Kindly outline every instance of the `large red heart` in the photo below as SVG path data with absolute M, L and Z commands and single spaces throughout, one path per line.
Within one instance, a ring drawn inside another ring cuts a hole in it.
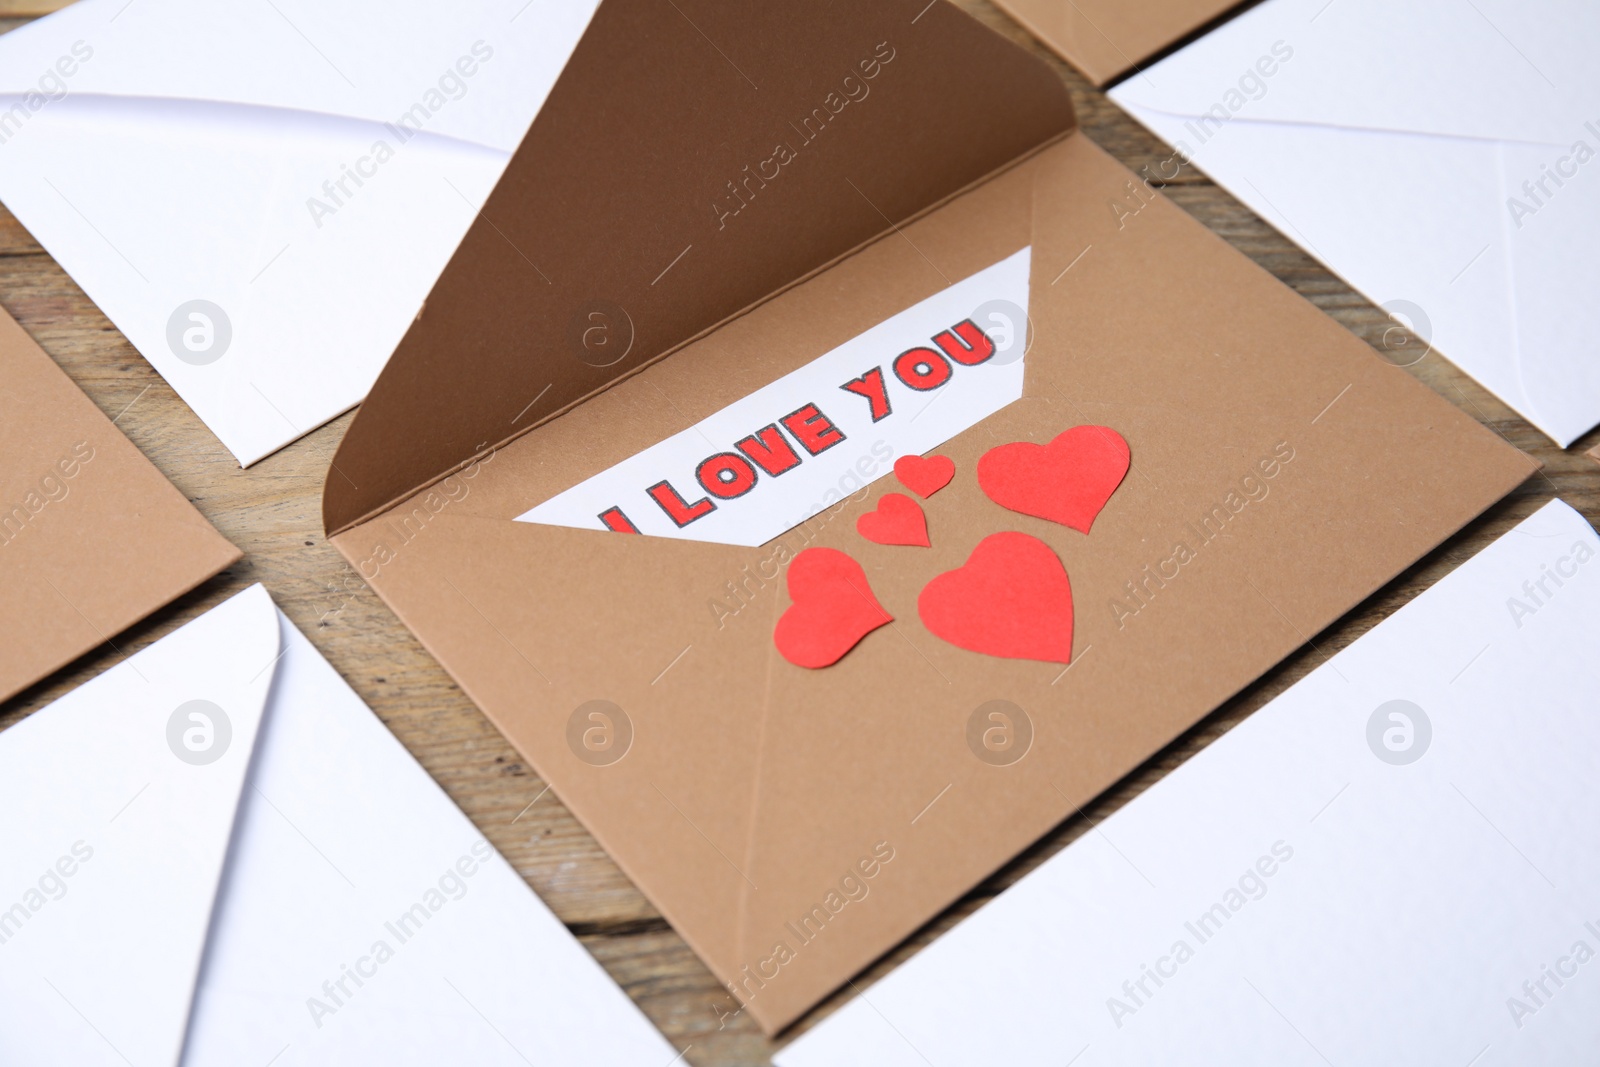
M 871 631 L 894 620 L 872 593 L 862 566 L 843 552 L 829 548 L 810 548 L 798 554 L 788 567 L 787 586 L 793 602 L 778 621 L 773 641 L 784 658 L 797 666 L 814 669 L 833 665 Z
M 857 520 L 857 532 L 868 540 L 881 545 L 900 545 L 930 547 L 925 514 L 919 505 L 909 497 L 898 493 L 888 493 L 881 499 L 876 511 L 861 514 Z
M 919 593 L 918 607 L 921 620 L 933 634 L 958 647 L 993 656 L 1068 664 L 1071 660 L 1074 612 L 1070 584 L 1064 566 L 1046 543 L 1020 532 L 1002 532 L 981 540 L 962 567 L 936 576 Z
M 908 455 L 897 460 L 894 465 L 894 473 L 900 482 L 925 500 L 950 483 L 955 473 L 955 463 L 949 457 L 938 455 L 927 457 Z
M 995 447 L 981 457 L 976 467 L 979 485 L 992 501 L 1010 510 L 1060 523 L 1087 534 L 1102 509 L 1123 480 L 1130 466 L 1129 444 L 1115 431 L 1103 426 L 1078 426 L 1059 435 L 1045 446 L 1022 441 Z

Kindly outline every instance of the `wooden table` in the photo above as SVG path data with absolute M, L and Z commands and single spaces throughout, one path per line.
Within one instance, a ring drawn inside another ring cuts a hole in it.
M 775 1047 L 745 1015 L 721 1022 L 736 1007 L 721 985 L 558 800 L 322 536 L 320 498 L 325 471 L 351 417 L 344 416 L 248 470 L 241 470 L 210 432 L 9 213 L 0 208 L 0 302 L 246 557 L 240 564 L 80 661 L 0 707 L 1 730 L 255 582 L 264 582 L 277 602 L 677 1047 L 698 1067 L 765 1064 Z M 1600 466 L 1581 452 L 1600 441 L 1596 431 L 1565 453 L 1439 355 L 1430 353 L 1410 371 L 1456 405 L 1544 463 L 1546 470 L 1168 748 L 1077 817 L 1071 818 L 868 972 L 864 987 L 1012 883 L 1557 494 L 1600 523 Z M 1165 186 L 1166 195 L 1352 331 L 1378 348 L 1394 322 L 1192 168 Z M 985 1 L 956 0 L 986 24 L 1048 59 L 1070 86 L 1084 132 L 1133 170 L 1168 158 L 1170 151 Z M 0 0 L 0 33 L 62 4 L 57 0 Z M 844 1001 L 838 994 L 791 1031 L 796 1034 Z

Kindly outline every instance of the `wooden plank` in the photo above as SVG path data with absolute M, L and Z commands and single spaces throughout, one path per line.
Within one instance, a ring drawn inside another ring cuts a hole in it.
M 31 18 L 50 14 L 67 6 L 74 0 L 0 0 L 0 18 Z
M 693 953 L 425 651 L 320 535 L 321 480 L 349 418 L 339 419 L 248 471 L 241 471 L 209 432 L 10 214 L 0 210 L 0 302 L 227 536 L 248 553 L 244 562 L 117 640 L 122 653 L 104 648 L 0 707 L 0 729 L 15 722 L 255 581 L 263 581 L 284 609 L 678 1048 L 698 1067 L 764 1064 L 774 1047 L 737 1008 Z M 1088 819 L 1102 819 L 1558 493 L 1593 521 L 1600 520 L 1600 467 L 1581 450 L 1600 444 L 1600 431 L 1562 453 L 1476 383 L 1433 353 L 1410 371 L 1463 410 L 1547 464 L 1544 472 L 1316 639 L 1316 646 L 1297 653 L 1088 808 Z M 1165 190 L 1182 207 L 1380 351 L 1392 321 L 1200 174 L 1186 167 Z M 1071 87 L 1085 132 L 1133 170 L 1168 159 L 1170 151 L 983 0 L 957 0 L 979 19 L 1053 63 Z M 1079 817 L 1065 823 L 867 973 L 863 987 L 1070 842 L 1089 825 Z M 0 0 L 0 31 L 18 24 L 13 15 L 63 7 L 59 0 Z M 839 993 L 796 1028 L 802 1031 L 849 997 Z
M 32 236 L 4 206 L 0 206 L 0 256 L 28 254 L 37 254 L 43 251 Z

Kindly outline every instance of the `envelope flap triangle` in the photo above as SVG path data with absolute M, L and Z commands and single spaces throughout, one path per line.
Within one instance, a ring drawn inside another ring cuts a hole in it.
M 216 7 L 201 0 L 155 0 L 130 8 L 121 0 L 84 0 L 0 37 L 0 94 L 10 121 L 1 133 L 12 134 L 48 101 L 55 119 L 65 99 L 93 98 L 122 106 L 114 121 L 118 126 L 157 130 L 177 112 L 204 116 L 186 105 L 204 105 L 219 123 L 211 137 L 235 140 L 248 132 L 294 128 L 303 140 L 329 136 L 325 119 L 361 122 L 369 138 L 390 138 L 402 144 L 412 132 L 440 135 L 507 153 L 515 147 L 598 0 L 530 4 L 513 19 L 476 3 L 435 10 L 428 19 L 387 17 L 383 5 L 366 0 L 325 7 L 292 3 Z M 12 113 L 18 97 L 24 112 Z
M 623 535 L 445 514 L 409 544 L 387 519 L 339 535 L 339 548 L 357 559 L 377 553 L 387 560 L 373 584 L 500 729 L 517 742 L 533 766 L 619 861 L 677 921 L 719 932 L 700 948 L 727 951 L 744 882 L 735 860 L 746 844 L 759 767 L 757 748 L 766 703 L 771 627 L 778 611 L 778 581 L 763 565 L 773 551 Z M 584 751 L 580 732 L 592 723 L 586 709 L 603 708 L 629 738 L 616 761 Z M 748 603 L 733 599 L 737 612 L 710 610 L 733 582 L 742 582 Z M 675 852 L 685 860 L 662 867 L 636 866 L 639 855 L 664 856 Z M 551 566 L 551 560 L 583 558 L 583 566 Z M 492 572 L 472 564 L 485 558 L 500 561 Z M 413 610 L 422 601 L 434 610 Z
M 13 815 L 0 828 L 0 1059 L 7 1063 L 176 1064 L 181 1054 L 214 903 L 280 645 L 278 614 L 264 588 L 255 586 L 132 657 L 0 735 L 0 804 Z
M 0 599 L 13 623 L 0 641 L 0 700 L 8 698 L 207 579 L 241 556 L 14 320 L 0 310 L 0 378 L 6 385 L 0 400 L 0 549 L 7 554 L 0 572 Z
M 1074 118 L 1066 88 L 1048 67 L 941 0 L 809 0 L 777 7 L 605 0 L 499 184 L 376 384 L 341 446 L 325 492 L 324 523 L 335 533 L 559 412 L 1073 128 Z
M 1285 0 L 1258 6 L 1110 91 L 1113 100 L 1133 113 L 1157 111 L 1184 120 L 1181 148 L 1204 164 L 1204 146 L 1232 123 L 1263 123 L 1336 129 L 1349 134 L 1404 135 L 1566 147 L 1585 133 L 1589 104 L 1600 84 L 1584 45 L 1600 30 L 1600 13 L 1590 5 L 1572 5 L 1558 18 L 1525 19 L 1507 5 L 1491 6 L 1458 19 L 1459 9 L 1446 0 L 1410 0 L 1405 4 L 1366 0 L 1326 8 L 1313 0 Z M 1415 61 L 1397 65 L 1375 57 L 1369 45 L 1374 38 L 1389 41 L 1413 55 Z M 1492 80 L 1480 76 L 1489 65 L 1500 75 Z M 1311 16 L 1317 16 L 1312 33 L 1305 32 Z

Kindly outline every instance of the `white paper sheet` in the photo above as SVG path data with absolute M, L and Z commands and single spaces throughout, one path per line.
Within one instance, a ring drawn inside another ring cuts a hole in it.
M 905 310 L 707 418 L 518 516 L 519 521 L 593 529 L 626 527 L 647 535 L 747 546 L 763 544 L 891 472 L 896 458 L 928 452 L 1022 396 L 1031 249 L 1026 248 Z
M 331 5 L 292 0 L 220 5 L 199 0 L 84 0 L 0 38 L 0 198 L 244 465 L 251 464 L 359 402 L 400 340 L 551 89 L 596 8 L 598 0 L 477 0 L 438 7 L 353 0 Z
M 1592 1062 L 1600 1035 L 1600 692 L 1600 540 L 1582 516 L 1555 500 L 781 1052 L 780 1067 L 1173 1064 L 1344 1064 L 1572 1065 Z
M 1600 41 L 1600 6 L 1581 0 L 1555 0 L 1531 6 L 1508 0 L 1269 0 L 1112 90 L 1111 98 L 1273 225 L 1421 337 L 1421 344 L 1398 328 L 1384 340 L 1388 359 L 1412 364 L 1431 351 L 1450 359 L 1564 447 L 1600 421 L 1600 368 L 1592 340 L 1600 330 L 1600 269 L 1591 250 L 1600 238 L 1600 68 L 1592 60 Z M 1172 178 L 1176 157 L 1147 168 L 1149 179 Z

